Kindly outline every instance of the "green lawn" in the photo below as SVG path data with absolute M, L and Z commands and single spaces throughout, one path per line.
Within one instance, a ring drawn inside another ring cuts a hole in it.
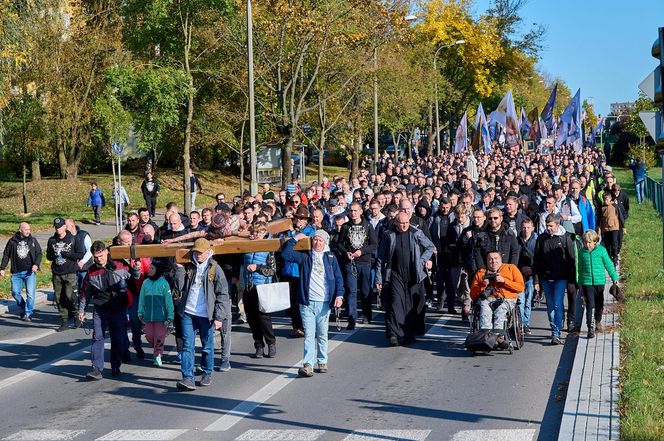
M 664 439 L 664 352 L 662 348 L 664 341 L 664 273 L 662 269 L 662 220 L 648 202 L 640 206 L 636 204 L 630 170 L 616 169 L 616 177 L 630 197 L 630 216 L 627 223 L 627 232 L 623 249 L 623 275 L 626 280 L 626 303 L 622 316 L 621 341 L 623 361 L 621 371 L 621 439 L 632 441 L 652 441 Z M 660 176 L 651 171 L 650 175 L 654 178 Z

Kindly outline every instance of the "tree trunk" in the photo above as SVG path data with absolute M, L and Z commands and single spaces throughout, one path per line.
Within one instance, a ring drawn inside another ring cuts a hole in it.
M 39 160 L 33 160 L 31 163 L 31 176 L 32 181 L 40 181 L 41 179 L 40 163 Z
M 190 75 L 189 80 L 190 90 L 188 98 L 187 111 L 187 117 L 185 131 L 185 135 L 183 151 L 183 175 L 184 183 L 183 181 L 184 193 L 184 207 L 185 213 L 189 213 L 191 210 L 191 200 L 190 195 L 191 191 L 190 178 L 190 152 L 191 132 L 191 128 L 193 117 L 193 102 L 194 98 L 193 93 L 193 80 Z
M 294 140 L 295 136 L 294 129 L 290 129 L 286 139 L 282 146 L 281 151 L 282 158 L 281 159 L 282 170 L 281 183 L 281 188 L 285 189 L 291 180 L 291 157 Z
M 353 137 L 351 157 L 351 165 L 350 178 L 351 180 L 359 176 L 359 158 L 362 145 L 360 126 L 361 120 L 361 114 L 358 108 L 356 112 L 355 120 L 353 126 Z
M 27 195 L 26 177 L 27 173 L 27 168 L 24 164 L 23 169 L 22 191 L 23 212 L 24 214 L 28 214 Z
M 61 145 L 58 149 L 58 161 L 60 170 L 61 178 L 62 179 L 66 179 L 67 177 L 67 171 L 68 167 L 67 160 L 65 153 L 62 146 Z
M 433 153 L 433 145 L 434 139 L 436 135 L 434 132 L 433 121 L 433 104 L 429 102 L 428 113 L 427 138 L 427 155 L 432 157 Z
M 324 152 L 326 142 L 326 138 L 325 131 L 321 130 L 318 149 L 319 149 L 318 170 L 318 183 L 322 185 L 323 175 Z

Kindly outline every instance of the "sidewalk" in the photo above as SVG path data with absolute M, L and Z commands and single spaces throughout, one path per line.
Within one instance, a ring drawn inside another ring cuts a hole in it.
M 620 433 L 619 427 L 618 398 L 620 355 L 620 335 L 616 328 L 619 323 L 618 305 L 608 291 L 610 280 L 605 286 L 605 301 L 602 332 L 597 332 L 595 339 L 587 339 L 585 329 L 578 338 L 573 368 L 568 388 L 558 441 L 618 440 Z

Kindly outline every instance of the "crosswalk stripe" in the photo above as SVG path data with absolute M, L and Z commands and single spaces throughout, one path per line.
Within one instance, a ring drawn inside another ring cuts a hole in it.
M 204 431 L 227 431 L 260 406 L 298 377 L 298 369 L 302 363 L 302 359 L 299 362 L 283 372 L 244 401 L 239 404 L 205 428 Z M 358 330 L 340 333 L 329 339 L 328 348 L 328 354 L 329 354 Z
M 360 431 L 355 431 L 346 437 L 343 441 L 423 441 L 428 437 L 432 430 L 362 430 Z
M 170 441 L 187 432 L 187 429 L 154 429 L 150 430 L 115 430 L 103 436 L 96 439 L 96 441 Z
M 259 430 L 253 429 L 247 431 L 236 439 L 236 441 L 315 441 L 326 432 L 323 430 Z
M 85 432 L 85 430 L 23 430 L 2 439 L 4 440 L 9 441 L 63 441 L 72 440 Z
M 492 430 L 466 430 L 458 432 L 453 436 L 452 441 L 532 441 L 536 434 L 536 429 L 496 429 Z

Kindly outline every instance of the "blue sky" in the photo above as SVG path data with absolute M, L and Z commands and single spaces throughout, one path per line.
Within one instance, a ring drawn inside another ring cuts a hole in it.
M 651 47 L 657 36 L 658 27 L 664 27 L 664 0 L 530 0 L 522 11 L 525 26 L 535 22 L 547 28 L 543 50 L 539 64 L 542 70 L 565 81 L 573 93 L 580 87 L 582 100 L 593 97 L 596 112 L 605 115 L 609 113 L 609 104 L 614 102 L 633 101 L 638 97 L 638 85 L 652 70 L 657 64 L 657 60 L 650 55 Z M 489 6 L 490 0 L 477 0 L 476 11 L 482 13 Z

